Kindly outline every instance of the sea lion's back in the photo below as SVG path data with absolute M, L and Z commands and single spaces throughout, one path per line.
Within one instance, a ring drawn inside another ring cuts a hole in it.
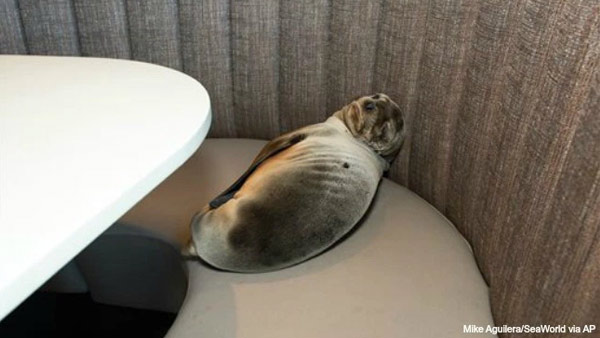
M 376 155 L 358 142 L 336 130 L 324 130 L 310 134 L 301 142 L 283 151 L 262 164 L 247 180 L 235 197 L 239 201 L 238 220 L 236 226 L 231 228 L 228 239 L 233 250 L 245 251 L 245 255 L 254 254 L 263 266 L 271 266 L 275 268 L 304 260 L 324 250 L 348 232 L 360 219 L 366 211 L 376 191 L 383 170 Z M 259 251 L 255 253 L 248 252 L 251 247 Z
M 400 107 L 385 94 L 375 94 L 354 100 L 336 112 L 324 122 L 289 132 L 275 138 L 264 146 L 247 169 L 231 186 L 214 198 L 204 210 L 196 215 L 191 223 L 192 237 L 189 253 L 200 257 L 213 266 L 227 270 L 243 272 L 261 272 L 283 268 L 308 259 L 326 249 L 351 230 L 365 214 L 375 194 L 383 172 L 389 168 L 389 163 L 397 154 L 403 142 L 403 121 Z

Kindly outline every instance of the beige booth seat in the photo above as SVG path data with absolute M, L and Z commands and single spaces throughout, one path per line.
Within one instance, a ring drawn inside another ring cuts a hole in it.
M 425 201 L 403 187 L 384 179 L 371 209 L 364 222 L 343 241 L 320 256 L 294 267 L 275 272 L 260 274 L 241 274 L 216 271 L 198 262 L 188 262 L 188 291 L 177 318 L 166 337 L 174 338 L 187 337 L 270 338 L 367 337 L 371 338 L 406 337 L 463 337 L 463 325 L 493 325 L 488 298 L 488 289 L 478 270 L 469 246 L 453 225 Z M 187 237 L 189 220 L 193 213 L 224 189 L 243 172 L 264 143 L 260 141 L 232 139 L 208 139 L 189 161 L 123 217 L 122 221 L 154 232 L 177 246 Z

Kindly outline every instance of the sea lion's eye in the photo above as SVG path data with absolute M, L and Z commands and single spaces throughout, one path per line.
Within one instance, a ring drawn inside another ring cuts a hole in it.
M 364 107 L 367 111 L 371 111 L 375 109 L 376 107 L 375 103 L 373 102 L 366 102 Z

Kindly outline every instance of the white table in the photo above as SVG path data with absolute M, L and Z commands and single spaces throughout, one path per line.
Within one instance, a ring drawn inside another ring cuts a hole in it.
M 16 56 L 0 56 L 0 319 L 4 317 L 123 214 L 191 156 L 206 137 L 211 118 L 209 98 L 204 88 L 191 77 L 167 68 L 138 62 L 92 58 Z

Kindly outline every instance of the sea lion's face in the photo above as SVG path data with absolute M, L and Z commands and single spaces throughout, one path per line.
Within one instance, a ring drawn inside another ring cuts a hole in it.
M 353 101 L 334 114 L 337 117 L 343 121 L 354 137 L 360 140 L 369 146 L 378 154 L 390 162 L 392 161 L 400 150 L 404 139 L 404 122 L 401 110 L 398 105 L 385 94 L 380 93 L 374 95 L 361 97 Z

